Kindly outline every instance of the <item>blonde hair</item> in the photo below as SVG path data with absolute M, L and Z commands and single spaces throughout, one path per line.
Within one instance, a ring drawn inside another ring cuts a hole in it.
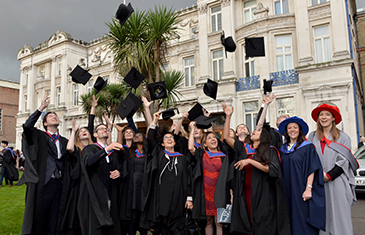
M 79 148 L 81 150 L 83 150 L 83 146 L 84 147 L 80 140 L 79 135 L 81 129 L 85 129 L 89 132 L 87 128 L 85 127 L 81 127 L 83 128 L 80 128 L 76 131 L 75 136 L 75 146 Z M 93 142 L 91 138 L 91 133 L 89 133 L 88 144 L 92 144 Z

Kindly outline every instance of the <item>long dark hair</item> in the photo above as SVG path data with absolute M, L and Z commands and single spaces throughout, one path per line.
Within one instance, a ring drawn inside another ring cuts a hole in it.
M 162 146 L 164 137 L 165 135 L 170 134 L 174 137 L 175 144 L 174 149 L 175 152 L 178 152 L 179 150 L 179 148 L 177 142 L 176 136 L 171 132 L 170 133 L 170 128 L 164 125 L 160 127 L 157 133 L 157 137 L 158 143 L 161 147 L 162 148 L 164 149 L 164 146 Z
M 144 154 L 147 154 L 148 152 L 148 141 L 145 135 L 141 133 L 139 134 L 141 134 L 143 138 L 143 143 L 142 141 L 143 147 Z M 135 151 L 137 148 L 137 147 L 133 140 L 132 143 L 130 147 L 130 154 L 129 158 L 132 158 L 134 156 L 135 152 Z M 136 135 L 139 133 L 134 134 Z
M 132 128 L 131 127 L 127 127 L 123 130 L 122 137 L 122 144 L 126 144 L 126 141 L 124 136 L 126 131 L 128 130 L 132 130 L 135 136 L 135 134 L 136 134 Z
M 271 140 L 269 132 L 264 128 L 263 127 L 261 132 L 260 139 L 260 143 L 256 150 L 256 155 L 255 160 L 256 160 L 264 165 L 268 165 L 270 162 L 269 152 L 270 150 Z
M 305 140 L 305 136 L 301 126 L 298 123 L 299 129 L 299 134 L 297 139 L 296 146 L 295 145 L 294 150 L 298 150 L 297 149 Z M 288 124 L 285 128 L 285 132 L 284 135 L 286 142 L 286 143 L 290 143 L 290 138 L 287 132 L 287 128 Z

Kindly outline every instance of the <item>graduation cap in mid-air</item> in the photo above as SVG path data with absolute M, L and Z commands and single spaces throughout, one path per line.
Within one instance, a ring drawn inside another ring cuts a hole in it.
M 161 82 L 152 83 L 148 84 L 148 89 L 150 94 L 151 100 L 155 100 L 160 99 L 167 98 L 167 94 L 166 85 L 165 81 L 161 81 Z
M 273 81 L 271 80 L 266 81 L 266 79 L 263 80 L 264 85 L 263 87 L 265 96 L 267 92 L 272 92 L 272 87 Z
M 196 123 L 196 126 L 200 129 L 207 129 L 211 127 L 212 126 L 212 122 L 213 122 L 218 118 L 212 117 L 201 115 L 202 116 L 200 116 L 195 119 Z
M 230 52 L 234 52 L 236 49 L 236 45 L 232 37 L 233 36 L 230 36 L 226 38 L 225 39 L 225 35 L 224 30 L 221 36 L 221 44 L 224 46 L 225 50 L 226 57 L 227 59 L 227 51 Z
M 95 82 L 94 85 L 95 90 L 96 88 L 96 93 L 94 94 L 96 94 L 102 90 L 107 84 L 108 82 L 108 80 L 109 79 L 105 80 L 101 77 L 99 76 Z
M 264 38 L 262 37 L 257 37 L 253 38 L 245 38 L 245 51 L 246 57 L 258 57 L 265 56 Z
M 120 23 L 121 27 L 123 27 L 123 26 L 130 16 L 134 11 L 134 10 L 130 2 L 126 7 L 126 5 L 122 3 L 123 4 L 120 4 L 116 13 L 116 19 L 118 19 Z
M 196 118 L 202 115 L 204 115 L 203 108 L 199 103 L 198 103 L 193 106 L 195 107 L 193 107 L 188 111 L 189 115 L 188 117 L 191 121 L 195 121 Z
M 209 80 L 208 78 L 207 83 L 204 84 L 203 90 L 204 94 L 214 99 L 216 99 L 218 86 L 218 83 L 210 79 Z
M 126 117 L 132 117 L 139 108 L 141 106 L 142 102 L 140 99 L 133 94 L 131 93 L 129 93 L 127 97 L 123 100 L 121 100 L 121 102 L 116 111 L 123 120 Z
M 124 81 L 129 84 L 129 85 L 135 89 L 140 85 L 145 78 L 135 67 L 132 67 L 130 71 L 128 73 L 124 78 Z
M 86 85 L 86 84 L 92 76 L 89 72 L 81 67 L 82 66 L 77 65 L 72 71 L 70 74 L 71 78 L 72 76 L 72 81 L 76 83 L 80 83 L 84 85 Z
M 179 113 L 179 112 L 178 108 L 172 108 L 161 112 L 162 114 L 162 116 L 163 120 L 167 120 L 172 117 L 176 115 L 175 109 L 176 110 L 178 115 Z

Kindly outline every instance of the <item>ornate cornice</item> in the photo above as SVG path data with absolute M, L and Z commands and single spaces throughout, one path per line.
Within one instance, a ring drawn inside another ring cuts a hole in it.
M 203 4 L 199 4 L 198 9 L 200 14 L 204 14 L 207 13 L 207 4 L 205 3 L 201 3 Z
M 228 6 L 230 6 L 231 0 L 221 0 L 221 2 L 223 6 L 223 7 Z

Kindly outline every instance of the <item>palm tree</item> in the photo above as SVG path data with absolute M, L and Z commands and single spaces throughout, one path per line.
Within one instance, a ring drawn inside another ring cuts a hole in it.
M 167 98 L 161 100 L 160 105 L 161 107 L 166 109 L 172 106 L 175 106 L 177 101 L 180 100 L 181 95 L 178 89 L 183 83 L 185 75 L 180 71 L 174 70 L 171 70 L 167 71 L 163 71 L 162 74 L 162 80 L 165 81 L 166 85 L 167 94 Z
M 155 74 L 156 76 L 155 81 L 158 82 L 160 81 L 160 73 L 161 61 L 164 61 L 168 48 L 168 43 L 169 41 L 178 37 L 178 24 L 180 21 L 178 17 L 178 13 L 173 11 L 172 8 L 168 9 L 164 6 L 155 6 L 155 11 L 149 11 L 147 15 L 147 25 L 149 28 L 147 48 L 150 50 L 150 53 L 154 52 L 154 58 Z

